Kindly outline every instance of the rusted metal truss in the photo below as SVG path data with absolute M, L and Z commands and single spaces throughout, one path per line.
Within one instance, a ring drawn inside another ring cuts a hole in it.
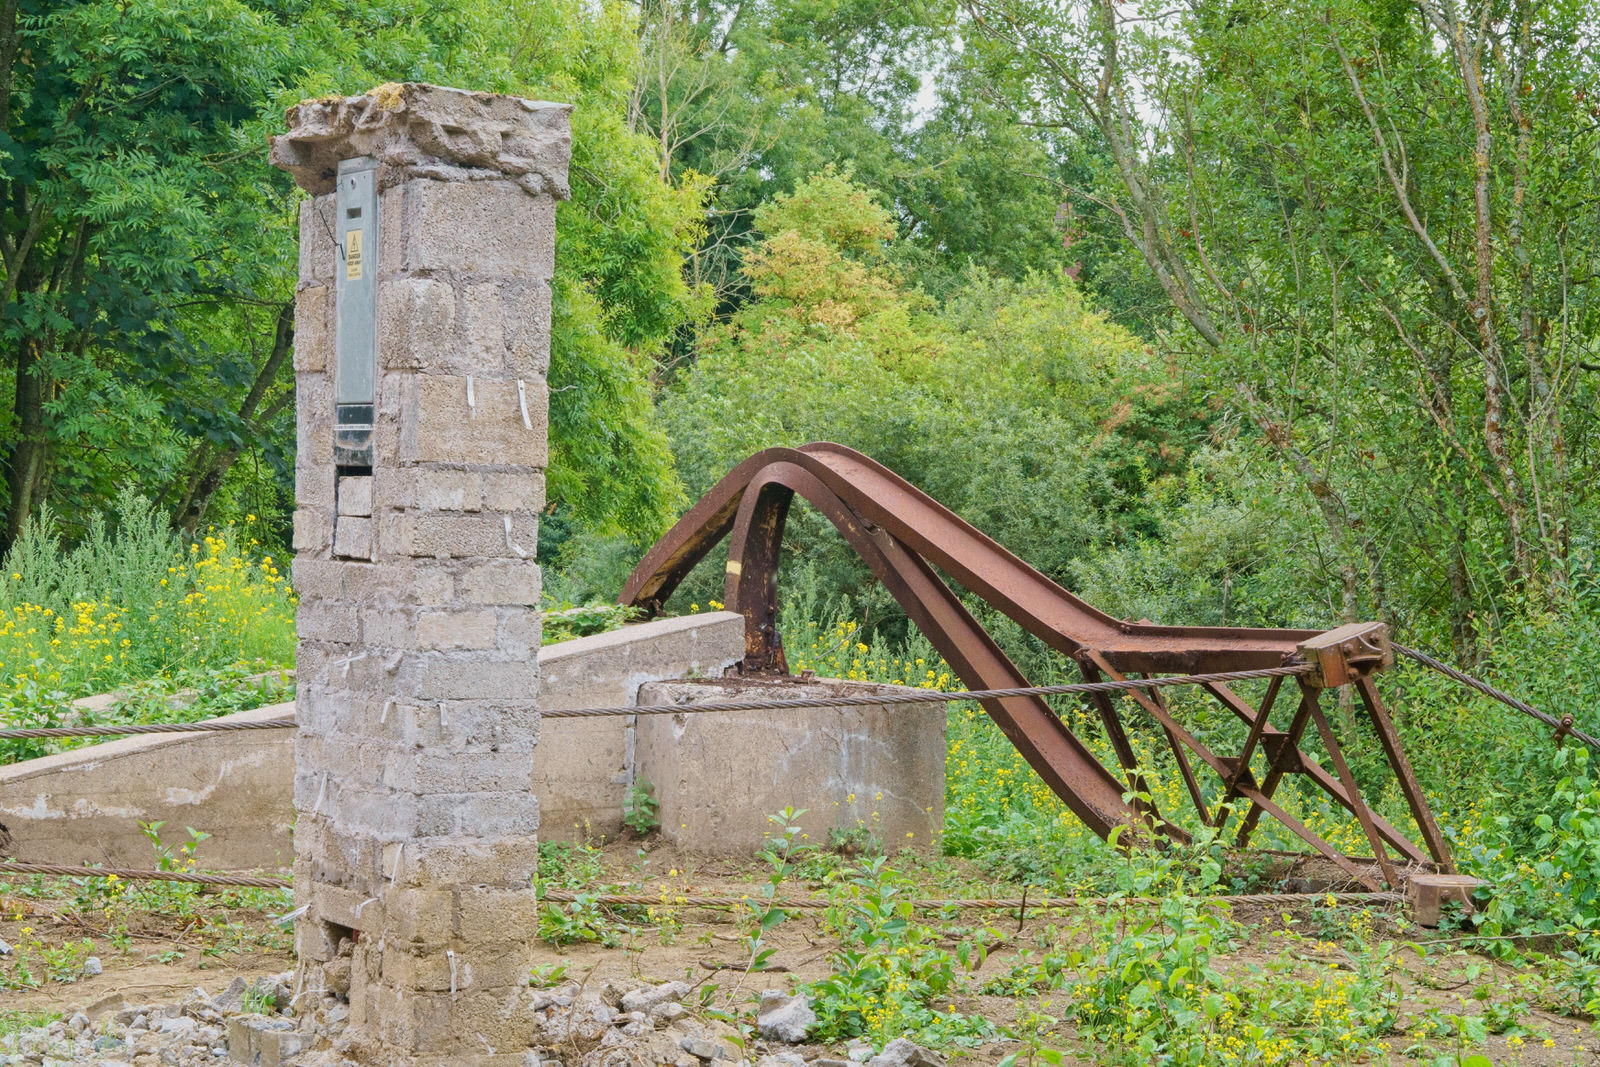
M 940 572 L 1076 663 L 1086 681 L 1234 671 L 1309 662 L 1313 669 L 1292 679 L 1297 699 L 1280 700 L 1283 678 L 1274 678 L 1257 706 L 1224 684 L 1207 684 L 1204 690 L 1246 726 L 1246 737 L 1238 755 L 1218 755 L 1181 723 L 1157 688 L 1129 691 L 1165 737 L 1202 823 L 1215 827 L 1235 808 L 1248 804 L 1234 837 L 1243 848 L 1263 813 L 1270 815 L 1365 887 L 1395 886 L 1409 867 L 1453 872 L 1452 860 L 1371 676 L 1394 661 L 1383 624 L 1355 624 L 1330 631 L 1166 626 L 1120 621 L 1081 601 L 881 464 L 843 446 L 818 442 L 798 449 L 770 448 L 741 463 L 705 495 L 647 554 L 626 583 L 620 602 L 655 613 L 694 566 L 730 534 L 724 603 L 746 618 L 746 673 L 787 671 L 778 626 L 777 574 L 785 520 L 796 493 L 830 520 L 966 685 L 974 689 L 1024 688 L 1030 684 L 940 576 Z M 1123 799 L 1145 791 L 1117 702 L 1109 693 L 1095 693 L 1092 702 L 1122 771 L 1113 774 L 1040 696 L 984 700 L 986 712 L 1068 807 L 1102 838 L 1123 827 L 1136 836 L 1185 841 L 1189 836 L 1143 799 Z M 1322 705 L 1322 690 L 1352 685 L 1427 848 L 1420 848 L 1367 805 Z M 1274 801 L 1275 792 L 1288 774 L 1302 775 L 1357 819 L 1373 853 L 1368 861 L 1349 858 Z M 1334 767 L 1331 772 L 1308 758 L 1299 745 L 1313 726 Z M 1193 760 L 1221 779 L 1210 806 Z M 1268 718 L 1282 704 L 1290 721 L 1285 729 Z M 1259 750 L 1267 771 L 1258 781 L 1250 765 Z

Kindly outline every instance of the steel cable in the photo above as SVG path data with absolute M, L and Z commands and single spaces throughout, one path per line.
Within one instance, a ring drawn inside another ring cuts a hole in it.
M 242 722 L 212 720 L 189 723 L 123 724 L 96 726 L 16 728 L 0 729 L 0 740 L 11 739 L 62 738 L 124 736 L 155 734 L 224 732 L 292 728 L 297 725 L 292 715 L 271 719 Z
M 1310 665 L 1294 664 L 1282 667 L 1218 673 L 987 690 L 947 691 L 904 689 L 893 694 L 710 702 L 691 704 L 616 706 L 545 710 L 542 718 L 571 718 L 748 711 L 862 707 L 1104 692 L 1218 683 L 1262 678 L 1295 676 L 1310 672 Z M 0 729 L 0 740 L 124 736 L 173 733 L 198 733 L 293 728 L 296 724 L 292 716 L 248 722 L 218 720 L 169 724 L 130 724 L 72 727 L 41 727 Z
M 539 895 L 545 903 L 577 903 L 604 906 L 737 908 L 746 905 L 789 910 L 819 910 L 851 903 L 817 898 L 793 899 L 770 899 L 754 896 L 661 896 L 583 893 L 572 891 L 548 891 Z M 946 908 L 1007 910 L 1100 907 L 1122 904 L 1148 905 L 1161 903 L 1165 898 L 1143 897 L 1042 897 L 1037 899 L 1023 898 L 907 898 L 902 901 L 918 909 Z M 1216 901 L 1242 905 L 1316 903 L 1396 903 L 1403 899 L 1400 894 L 1389 892 L 1250 894 L 1193 898 L 1200 902 Z
M 1437 672 L 1525 714 L 1566 735 L 1572 737 L 1591 748 L 1600 751 L 1600 740 L 1572 726 L 1571 718 L 1558 719 L 1483 681 L 1449 666 L 1427 653 L 1396 643 L 1392 647 L 1397 652 Z
M 1185 685 L 1216 684 L 1242 680 L 1303 675 L 1313 669 L 1307 664 L 1292 664 L 1287 666 L 1242 671 L 1083 683 L 970 691 L 905 690 L 891 694 L 736 701 L 710 701 L 696 704 L 642 705 L 624 708 L 603 707 L 548 710 L 541 712 L 541 718 L 576 718 L 615 715 L 646 715 L 743 711 L 843 708 L 996 699 L 1015 697 L 1113 692 Z
M 818 910 L 836 906 L 839 902 L 818 898 L 765 898 L 750 896 L 675 895 L 657 896 L 630 894 L 587 893 L 565 890 L 552 890 L 538 894 L 543 903 L 576 903 L 605 906 L 737 908 L 746 905 L 793 910 Z M 124 881 L 155 881 L 244 888 L 292 888 L 292 880 L 273 876 L 236 876 L 150 869 L 109 868 L 0 861 L 0 874 L 106 878 L 112 876 Z M 1159 904 L 1165 898 L 1143 897 L 1045 897 L 1037 898 L 908 898 L 907 903 L 918 909 L 970 909 L 1007 910 L 1100 907 L 1122 904 L 1144 905 Z M 1214 901 L 1237 905 L 1280 905 L 1329 902 L 1342 904 L 1397 903 L 1403 898 L 1392 892 L 1326 892 L 1318 893 L 1248 894 L 1195 898 L 1201 902 Z

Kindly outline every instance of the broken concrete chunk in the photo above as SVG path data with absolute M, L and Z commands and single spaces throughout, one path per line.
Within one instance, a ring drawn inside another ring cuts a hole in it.
M 779 990 L 766 990 L 762 992 L 757 1020 L 758 1031 L 764 1039 L 794 1044 L 804 1041 L 818 1019 L 804 995 L 788 995 Z
M 936 1053 L 920 1046 L 904 1038 L 899 1038 L 889 1043 L 880 1054 L 868 1061 L 868 1067 L 946 1067 L 946 1061 Z
M 680 1048 L 702 1061 L 708 1063 L 720 1057 L 722 1053 L 721 1045 L 703 1038 L 691 1037 L 684 1037 L 680 1043 Z
M 657 1007 L 665 1004 L 678 1002 L 691 991 L 686 983 L 679 981 L 673 981 L 657 986 L 638 989 L 621 996 L 621 1007 L 624 1012 L 640 1011 L 648 1013 Z

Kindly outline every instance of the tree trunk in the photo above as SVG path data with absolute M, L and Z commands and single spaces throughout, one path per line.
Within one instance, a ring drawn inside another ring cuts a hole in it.
M 291 299 L 281 306 L 275 320 L 273 346 L 237 413 L 242 432 L 251 437 L 259 435 L 266 425 L 294 399 L 294 389 L 280 395 L 263 408 L 262 403 L 282 370 L 287 365 L 293 349 L 294 303 Z M 192 534 L 203 524 L 212 499 L 242 453 L 241 447 L 217 447 L 206 441 L 197 447 L 183 476 L 183 494 L 173 512 L 173 526 Z
M 4 529 L 4 544 L 0 551 L 8 551 L 43 498 L 49 454 L 49 445 L 44 407 L 51 385 L 39 371 L 39 340 L 29 337 L 22 341 L 17 350 L 14 411 L 17 438 L 8 451 L 4 461 L 9 497 Z

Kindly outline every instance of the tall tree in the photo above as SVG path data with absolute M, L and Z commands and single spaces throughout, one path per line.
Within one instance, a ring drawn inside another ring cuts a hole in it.
M 1172 345 L 1216 377 L 1321 511 L 1340 567 L 1347 613 L 1446 603 L 1459 652 L 1469 654 L 1473 613 L 1492 612 L 1505 587 L 1539 598 L 1562 583 L 1572 532 L 1595 505 L 1588 478 L 1573 469 L 1594 435 L 1595 287 L 1589 265 L 1600 251 L 1600 208 L 1594 200 L 1596 132 L 1581 7 L 1537 0 L 1256 4 L 1194 0 L 1177 8 L 1094 0 L 1059 5 L 1007 0 L 967 0 L 974 26 L 1009 46 L 1029 90 L 1023 113 L 1104 149 L 1105 165 L 1067 190 L 1081 210 L 1113 217 L 1185 328 Z
M 83 429 L 84 407 L 101 405 L 102 435 L 88 434 L 90 448 L 107 446 L 126 409 L 107 398 L 171 397 L 196 351 L 180 336 L 172 303 L 201 287 L 207 252 L 222 241 L 227 218 L 212 210 L 237 145 L 233 135 L 269 95 L 287 54 L 287 35 L 269 14 L 238 0 L 49 3 L 9 0 L 0 14 L 0 176 L 5 192 L 1 213 L 0 343 L 8 370 L 11 412 L 0 447 L 7 489 L 0 543 L 8 545 L 47 493 L 64 423 Z

